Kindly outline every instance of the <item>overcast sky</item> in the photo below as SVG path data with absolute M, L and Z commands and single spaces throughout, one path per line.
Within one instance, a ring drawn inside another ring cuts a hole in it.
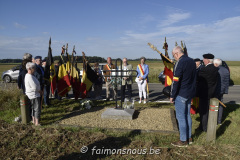
M 60 55 L 62 45 L 69 44 L 69 53 L 72 52 L 73 45 L 75 45 L 77 54 L 80 55 L 83 50 L 87 56 L 99 56 L 105 58 L 110 56 L 113 58 L 123 58 L 125 57 L 133 59 L 143 56 L 150 58 L 160 58 L 159 54 L 151 49 L 147 44 L 149 42 L 153 44 L 162 52 L 165 52 L 162 48 L 166 35 L 170 53 L 175 44 L 176 40 L 179 45 L 182 39 L 187 47 L 189 56 L 193 58 L 202 58 L 202 54 L 209 53 L 214 54 L 216 58 L 220 58 L 224 60 L 240 60 L 240 54 L 237 47 L 240 46 L 240 0 L 203 0 L 199 1 L 187 0 L 104 0 L 41 0 L 37 1 L 27 0 L 0 0 L 0 59 L 9 58 L 22 58 L 23 54 L 27 52 L 34 55 L 47 56 L 49 38 L 52 37 L 52 44 L 53 56 Z

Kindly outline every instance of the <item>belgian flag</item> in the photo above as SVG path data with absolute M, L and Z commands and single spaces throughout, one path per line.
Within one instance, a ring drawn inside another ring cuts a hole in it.
M 96 73 L 90 66 L 86 61 L 84 58 L 83 63 L 83 72 L 81 86 L 81 90 L 82 96 L 80 97 L 85 98 L 87 96 L 87 92 L 91 89 L 93 83 L 95 83 L 97 81 L 98 77 Z
M 51 90 L 53 94 L 56 89 L 56 75 L 57 77 L 55 70 L 52 54 L 51 43 L 51 37 L 49 41 L 48 56 L 46 62 L 46 64 L 44 72 L 44 76 L 45 84 L 49 84 L 50 82 L 51 86 Z
M 73 65 L 74 63 L 71 64 L 70 80 L 72 86 L 74 97 L 75 95 L 75 100 L 77 100 L 80 95 L 81 83 L 78 70 L 77 69 L 77 65 L 73 66 L 75 65 Z
M 165 79 L 165 87 L 168 86 L 170 86 L 172 83 L 173 77 L 173 73 L 174 63 L 165 56 L 162 54 L 161 53 L 161 57 L 165 67 L 164 68 L 164 75 L 166 76 Z
M 60 63 L 59 66 L 58 78 L 58 82 L 57 87 L 58 85 L 58 94 L 63 97 L 64 96 L 70 91 L 71 87 L 71 85 L 68 73 L 67 72 L 63 62 L 61 58 L 59 62 Z

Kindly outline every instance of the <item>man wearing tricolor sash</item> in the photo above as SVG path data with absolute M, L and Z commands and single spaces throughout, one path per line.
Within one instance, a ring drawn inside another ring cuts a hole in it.
M 114 92 L 113 94 L 111 92 L 111 95 L 113 95 L 113 98 L 114 99 L 116 99 L 117 93 L 116 88 L 114 88 L 110 82 L 111 82 L 111 76 L 110 78 L 111 73 L 111 69 L 116 69 L 116 67 L 113 63 L 112 65 L 112 61 L 111 57 L 108 57 L 107 59 L 107 63 L 103 68 L 103 73 L 105 77 L 106 87 L 106 100 L 109 100 L 110 98 L 110 91 L 110 87 L 113 87 L 113 92 Z
M 187 145 L 192 143 L 191 133 L 192 127 L 192 121 L 190 113 L 191 104 L 191 100 L 194 96 L 195 98 L 196 86 L 196 71 L 195 62 L 190 58 L 186 55 L 184 55 L 184 53 L 181 47 L 180 46 L 176 46 L 173 50 L 172 52 L 173 58 L 177 61 L 174 66 L 172 89 L 170 98 L 170 102 L 175 104 L 176 117 L 178 121 L 179 130 L 180 134 L 180 140 L 176 142 L 170 143 L 174 146 L 181 147 L 186 147 Z
M 143 102 L 142 101 L 142 94 L 144 98 L 144 102 L 142 103 L 146 104 L 147 100 L 147 97 L 149 93 L 148 82 L 149 67 L 146 63 L 145 65 L 146 58 L 141 56 L 140 61 L 142 63 L 138 64 L 137 69 L 137 74 L 138 72 L 137 76 L 136 81 L 138 85 L 139 91 L 139 99 L 140 97 L 139 103 Z M 147 87 L 147 91 L 146 93 L 146 89 Z

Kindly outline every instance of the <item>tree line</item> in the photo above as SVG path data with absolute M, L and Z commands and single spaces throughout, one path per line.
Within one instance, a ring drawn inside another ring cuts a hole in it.
M 96 56 L 87 56 L 86 58 L 89 63 L 99 62 L 100 63 L 104 63 L 108 61 L 105 58 Z M 0 59 L 0 63 L 21 63 L 22 61 L 22 59 Z M 77 56 L 77 61 L 78 63 L 82 63 L 83 61 L 83 57 L 81 56 Z M 61 56 L 55 56 L 54 55 L 53 60 L 60 60 L 61 58 Z M 156 61 L 161 59 L 157 59 L 155 58 L 156 59 L 147 58 L 148 61 Z M 127 59 L 130 61 L 140 61 L 139 57 L 138 59 Z M 72 59 L 71 55 L 69 55 L 70 60 Z M 66 60 L 66 58 L 64 55 L 64 59 Z M 115 59 L 112 59 L 112 61 L 115 61 Z M 45 58 L 47 58 L 46 56 Z

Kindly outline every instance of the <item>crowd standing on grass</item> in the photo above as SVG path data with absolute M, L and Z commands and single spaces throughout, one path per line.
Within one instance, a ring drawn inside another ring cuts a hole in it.
M 174 146 L 181 147 L 185 147 L 189 144 L 192 144 L 193 140 L 191 136 L 192 122 L 190 114 L 191 102 L 192 98 L 199 97 L 199 106 L 198 111 L 200 115 L 200 124 L 198 129 L 202 131 L 207 132 L 208 119 L 210 98 L 218 98 L 221 102 L 223 99 L 223 94 L 227 94 L 229 85 L 230 74 L 228 69 L 222 66 L 222 59 L 214 59 L 214 54 L 208 53 L 203 55 L 203 60 L 204 66 L 199 58 L 194 59 L 194 60 L 185 55 L 181 47 L 179 45 L 173 49 L 172 54 L 173 58 L 176 60 L 176 64 L 174 66 L 174 74 L 171 93 L 170 102 L 175 104 L 176 117 L 178 122 L 180 136 L 180 140 L 171 144 Z M 220 103 L 218 114 L 217 124 L 221 125 L 222 121 L 223 107 Z
M 180 132 L 180 140 L 171 144 L 180 147 L 184 147 L 193 142 L 191 133 L 192 127 L 192 121 L 190 113 L 191 104 L 191 100 L 195 97 L 199 98 L 199 107 L 197 111 L 200 115 L 200 121 L 199 130 L 206 132 L 207 130 L 209 107 L 210 98 L 217 97 L 221 102 L 223 99 L 223 95 L 228 93 L 230 74 L 229 70 L 222 66 L 222 59 L 214 59 L 214 54 L 208 53 L 203 55 L 203 64 L 199 58 L 193 59 L 186 55 L 180 46 L 175 46 L 172 51 L 172 55 L 176 62 L 173 71 L 173 81 L 171 87 L 170 103 L 174 103 Z M 43 61 L 41 56 L 37 56 L 33 57 L 30 53 L 24 53 L 23 60 L 20 69 L 18 79 L 18 86 L 29 99 L 31 103 L 31 112 L 32 120 L 35 125 L 39 125 L 42 102 L 45 106 L 50 105 L 49 97 L 50 91 L 50 84 L 44 81 L 44 69 L 46 65 L 46 59 Z M 121 101 L 124 101 L 126 95 L 130 100 L 132 97 L 132 76 L 133 66 L 127 62 L 127 58 L 123 58 L 122 62 L 123 62 L 122 66 L 115 66 L 112 62 L 111 57 L 107 57 L 107 64 L 103 66 L 103 76 L 98 62 L 94 64 L 94 70 L 98 77 L 98 80 L 93 84 L 94 92 L 94 99 L 102 99 L 101 95 L 103 83 L 104 80 L 106 84 L 106 101 L 117 98 L 117 89 L 112 82 L 115 74 L 111 73 L 112 70 L 118 69 L 122 69 L 123 77 L 121 81 Z M 135 80 L 137 82 L 139 94 L 139 103 L 146 104 L 149 92 L 148 83 L 149 66 L 145 64 L 146 58 L 141 56 L 140 63 L 136 67 L 137 76 Z M 217 124 L 221 125 L 223 112 L 223 107 L 220 103 L 219 108 Z M 59 61 L 54 61 L 56 75 L 58 75 L 59 67 Z M 53 94 L 56 99 L 61 100 L 62 97 L 58 95 L 58 86 Z M 58 76 L 56 76 L 56 81 L 58 81 Z

